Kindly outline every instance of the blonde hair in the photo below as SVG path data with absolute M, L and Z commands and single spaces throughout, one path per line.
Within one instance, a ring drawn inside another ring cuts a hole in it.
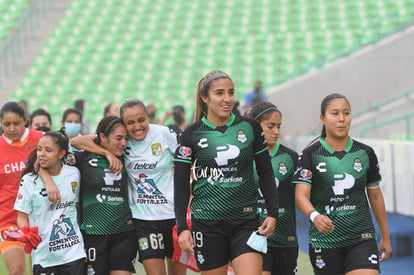
M 208 96 L 208 92 L 210 87 L 211 82 L 212 82 L 217 79 L 224 78 L 231 79 L 227 74 L 221 71 L 217 70 L 208 73 L 200 80 L 197 86 L 196 95 L 196 104 L 194 120 L 195 122 L 200 120 L 203 116 L 206 116 L 208 112 L 206 103 L 202 100 L 203 95 L 204 96 Z

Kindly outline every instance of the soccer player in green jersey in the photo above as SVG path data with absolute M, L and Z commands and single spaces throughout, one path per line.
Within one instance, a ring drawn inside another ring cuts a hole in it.
M 320 140 L 305 148 L 298 160 L 298 167 L 292 182 L 296 184 L 296 202 L 299 209 L 312 220 L 309 235 L 309 250 L 310 258 L 315 274 L 322 274 L 373 275 L 379 273 L 379 262 L 388 259 L 391 253 L 391 243 L 387 224 L 384 200 L 379 184 L 381 179 L 377 157 L 373 149 L 367 145 L 352 139 L 349 135 L 351 120 L 351 107 L 346 97 L 340 94 L 330 94 L 322 100 L 320 119 L 323 127 Z M 381 239 L 378 250 L 375 231 L 369 209 L 370 204 L 381 234 Z
M 262 128 L 267 142 L 269 155 L 270 155 L 274 174 L 278 191 L 279 205 L 279 210 L 278 219 L 274 233 L 267 238 L 268 251 L 263 256 L 263 271 L 262 275 L 296 275 L 297 269 L 298 245 L 296 231 L 295 198 L 295 187 L 291 181 L 296 168 L 298 154 L 289 148 L 279 143 L 278 142 L 279 135 L 282 122 L 282 115 L 279 109 L 273 104 L 269 102 L 261 102 L 252 106 L 248 116 L 257 120 Z M 267 210 L 265 207 L 264 197 L 259 188 L 259 206 L 258 211 L 262 221 L 267 217 Z
M 262 245 L 267 248 L 265 236 L 270 236 L 273 232 L 278 214 L 276 185 L 265 139 L 259 124 L 256 120 L 243 117 L 236 117 L 232 112 L 235 101 L 233 80 L 225 73 L 220 71 L 213 71 L 204 76 L 200 81 L 197 88 L 196 122 L 185 129 L 179 137 L 179 146 L 176 151 L 174 159 L 175 170 L 174 175 L 174 201 L 180 247 L 185 251 L 194 252 L 198 267 L 202 274 L 225 275 L 230 260 L 237 275 L 259 275 L 262 271 Z M 265 197 L 269 215 L 261 225 L 257 211 L 257 186 L 254 180 L 253 161 L 256 161 L 260 187 Z M 193 179 L 191 192 L 193 196 L 191 203 L 192 225 L 191 232 L 187 226 L 186 217 L 190 194 L 190 173 Z

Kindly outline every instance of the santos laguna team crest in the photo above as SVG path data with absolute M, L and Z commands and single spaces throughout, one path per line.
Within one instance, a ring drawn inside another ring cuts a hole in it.
M 55 251 L 67 248 L 80 243 L 79 237 L 76 233 L 73 227 L 73 223 L 72 223 L 70 218 L 65 216 L 66 215 L 61 215 L 59 218 L 54 220 L 52 230 L 50 237 L 49 246 L 49 251 Z
M 148 178 L 146 174 L 140 174 L 138 179 L 134 179 L 137 186 L 137 194 L 138 192 L 137 203 L 140 204 L 167 204 L 167 200 L 164 195 L 160 192 L 155 183 L 153 179 Z

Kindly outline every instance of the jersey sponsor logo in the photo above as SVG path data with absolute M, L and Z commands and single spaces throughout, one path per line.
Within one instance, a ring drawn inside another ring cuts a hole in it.
M 355 183 L 355 178 L 351 175 L 347 173 L 342 173 L 344 174 L 335 174 L 334 177 L 335 178 L 334 185 L 332 188 L 336 196 L 337 195 L 344 195 L 345 189 L 349 189 L 353 187 Z
M 10 174 L 23 171 L 26 167 L 25 162 L 23 161 L 18 161 L 20 162 L 15 162 L 7 164 L 4 165 L 3 168 L 5 174 Z
M 61 215 L 59 218 L 54 220 L 51 234 L 49 240 L 49 252 L 57 251 L 60 250 L 71 247 L 74 245 L 80 244 L 80 240 L 74 229 L 73 224 L 70 218 L 65 216 L 66 215 Z
M 66 202 L 57 203 L 55 207 L 55 211 L 56 210 L 67 208 L 72 206 L 73 204 L 74 206 L 74 201 L 64 201 Z
M 79 193 L 78 192 L 78 182 L 74 181 L 72 182 L 71 183 L 72 193 L 75 194 Z
M 363 169 L 363 167 L 360 159 L 359 158 L 355 158 L 353 166 L 353 168 L 356 172 L 360 173 Z
M 105 169 L 104 171 L 105 173 L 105 177 L 103 178 L 105 182 L 105 185 L 109 186 L 113 186 L 114 185 L 114 181 L 118 181 L 122 179 L 122 173 L 112 173 L 109 169 Z
M 135 179 L 135 183 L 137 186 L 137 204 L 167 204 L 168 202 L 166 198 L 160 191 L 156 186 L 156 185 L 153 179 L 149 178 L 144 174 L 140 174 L 138 179 Z
M 221 166 L 228 165 L 228 163 L 230 159 L 234 159 L 238 157 L 240 153 L 240 149 L 236 146 L 229 144 L 222 146 L 217 146 L 217 156 L 215 159 L 216 162 L 218 166 Z
M 188 160 L 192 159 L 191 158 L 192 152 L 191 148 L 184 146 L 180 146 L 178 150 L 178 154 L 177 157 L 181 159 Z
M 243 144 L 247 142 L 247 137 L 243 130 L 238 130 L 237 133 L 237 140 L 242 143 L 243 143 Z
M 151 151 L 154 156 L 158 156 L 162 154 L 162 147 L 161 143 L 153 143 L 155 144 L 151 144 Z
M 43 197 L 47 197 L 47 195 L 46 188 L 42 188 L 39 193 L 39 195 L 41 195 Z
M 90 166 L 95 167 L 97 167 L 98 159 L 94 158 L 93 158 L 88 161 L 90 165 Z
M 326 163 L 324 162 L 320 162 L 316 167 L 317 170 L 322 173 L 326 172 L 328 170 L 324 167 L 326 167 Z
M 157 167 L 158 161 L 154 162 L 156 163 L 146 163 L 148 162 L 140 163 L 141 162 L 131 163 L 129 166 L 130 169 L 140 170 L 145 169 L 155 169 Z
M 198 143 L 197 145 L 201 148 L 207 148 L 208 146 L 207 142 L 207 138 L 201 138 Z
M 195 160 L 192 168 L 193 170 L 193 176 L 195 180 L 206 178 L 207 180 L 210 184 L 214 184 L 216 182 L 241 182 L 243 178 L 239 177 L 235 177 L 225 178 L 225 177 L 224 173 L 229 172 L 235 172 L 239 169 L 236 167 L 213 168 L 197 166 L 197 160 Z
M 98 201 L 98 202 L 103 203 L 106 201 L 109 202 L 123 202 L 124 200 L 124 198 L 123 197 L 111 196 L 107 196 L 103 194 L 98 194 L 97 193 L 96 198 Z
M 279 167 L 278 172 L 282 175 L 286 175 L 288 171 L 287 168 L 286 164 L 284 162 L 280 162 L 279 165 Z
M 353 211 L 356 210 L 356 206 L 355 205 L 351 205 L 343 204 L 345 205 L 337 206 L 336 208 L 333 206 L 326 205 L 325 208 L 326 213 L 329 215 L 329 214 L 333 214 L 335 210 L 336 213 L 341 212 Z
M 375 265 L 378 264 L 378 256 L 375 254 L 371 254 L 370 258 L 369 256 L 368 259 L 371 263 Z

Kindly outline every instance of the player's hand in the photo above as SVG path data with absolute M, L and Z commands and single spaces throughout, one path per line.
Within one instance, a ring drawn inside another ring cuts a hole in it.
M 317 215 L 314 219 L 314 223 L 317 229 L 322 233 L 329 233 L 333 231 L 334 227 L 334 225 L 331 219 L 328 217 L 324 215 L 320 214 L 321 215 Z
M 179 245 L 182 250 L 185 251 L 193 253 L 194 252 L 193 247 L 193 242 L 192 235 L 190 230 L 185 230 L 181 232 L 178 237 Z
M 259 232 L 259 234 L 263 235 L 267 237 L 273 234 L 276 224 L 277 221 L 276 218 L 268 216 L 264 221 L 260 227 L 258 228 Z
M 108 151 L 105 156 L 109 162 L 110 165 L 109 166 L 110 171 L 114 173 L 119 174 L 122 172 L 122 167 L 123 169 L 122 163 L 115 155 Z
M 60 203 L 61 199 L 60 191 L 59 190 L 56 185 L 53 181 L 51 182 L 45 181 L 45 185 L 46 191 L 49 201 L 50 201 L 55 204 Z
M 381 239 L 379 247 L 380 256 L 380 260 L 381 262 L 387 260 L 391 255 L 392 249 L 390 240 L 389 238 L 387 239 Z

